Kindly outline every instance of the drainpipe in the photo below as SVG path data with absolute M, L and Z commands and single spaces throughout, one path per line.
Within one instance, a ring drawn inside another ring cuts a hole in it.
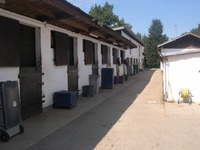
M 167 84 L 168 86 L 167 81 L 167 74 L 166 76 L 167 71 L 166 73 L 167 69 L 166 68 L 168 59 L 163 55 L 162 54 L 160 51 L 157 51 L 161 58 L 162 56 L 163 60 L 163 65 L 164 69 L 163 67 L 164 71 L 163 69 L 164 75 L 164 88 L 163 86 L 164 90 L 163 88 L 164 92 L 163 90 L 164 101 L 167 101 L 168 93 L 168 88 Z M 162 47 L 161 51 L 163 49 Z
M 168 88 L 167 83 L 167 71 L 166 73 L 167 69 L 166 66 L 167 68 L 167 59 L 163 59 L 165 60 L 165 72 L 164 76 L 165 84 L 165 90 L 164 97 L 165 95 L 164 100 L 167 101 L 168 94 L 168 90 L 167 92 L 168 89 L 167 86 Z

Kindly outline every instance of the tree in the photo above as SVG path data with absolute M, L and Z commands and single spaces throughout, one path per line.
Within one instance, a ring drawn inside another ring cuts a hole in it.
M 141 41 L 142 39 L 142 34 L 138 32 L 137 31 L 136 35 Z
M 200 36 L 200 25 L 199 23 L 197 28 L 193 28 L 190 32 Z
M 96 5 L 91 7 L 89 13 L 90 15 L 102 23 L 108 26 L 111 26 L 115 24 L 118 20 L 118 16 L 114 14 L 113 13 L 113 5 L 110 5 L 107 1 L 102 8 L 100 5 Z
M 162 43 L 168 40 L 169 38 L 165 35 L 161 34 L 163 33 L 163 25 L 160 19 L 154 19 L 153 18 L 152 23 L 149 29 L 149 34 L 147 38 L 146 40 L 145 38 L 145 47 L 146 61 L 147 64 L 150 68 L 155 67 L 159 67 L 159 65 L 160 61 L 159 56 L 157 52 L 157 45 Z
M 132 29 L 132 25 L 131 25 L 127 23 L 126 24 L 124 18 L 120 19 L 118 19 L 118 20 L 114 26 L 113 27 L 127 26 L 131 29 Z
M 131 24 L 125 23 L 124 18 L 121 19 L 120 20 L 118 16 L 113 13 L 113 10 L 114 6 L 110 4 L 107 2 L 106 2 L 103 7 L 99 5 L 94 4 L 96 5 L 91 6 L 89 13 L 90 15 L 102 23 L 110 27 L 126 26 L 124 25 L 126 25 L 132 28 Z

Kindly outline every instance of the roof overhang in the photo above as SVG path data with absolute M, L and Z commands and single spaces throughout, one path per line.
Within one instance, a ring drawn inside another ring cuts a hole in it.
M 200 53 L 200 48 L 198 49 L 162 49 L 160 53 L 158 50 L 158 54 L 159 53 L 164 57 L 173 56 L 178 55 L 182 55 L 196 53 Z
M 118 31 L 123 31 L 124 32 L 130 37 L 141 45 L 144 46 L 144 44 L 133 32 L 129 27 L 125 26 L 120 26 L 122 27 L 117 27 L 113 28 L 113 30 Z
M 165 48 L 194 48 L 194 46 L 198 48 L 200 48 L 200 36 L 196 35 L 192 33 L 186 33 L 178 37 L 163 43 L 158 45 L 157 48 L 163 48 L 161 47 Z M 184 41 L 180 41 L 184 39 L 185 39 Z M 180 45 L 182 42 L 182 47 Z M 185 44 L 188 43 L 187 45 Z M 172 45 L 173 43 L 173 47 Z M 187 46 L 189 47 L 186 47 Z
M 136 46 L 135 44 L 120 35 L 110 28 L 100 23 L 92 17 L 84 12 L 80 9 L 74 6 L 68 2 L 64 0 L 4 0 L 4 3 L 0 3 L 0 8 L 28 17 L 34 19 L 53 25 L 57 26 L 64 29 L 77 33 L 91 37 L 108 43 L 111 44 L 116 43 L 117 46 L 126 49 L 131 48 L 135 48 Z

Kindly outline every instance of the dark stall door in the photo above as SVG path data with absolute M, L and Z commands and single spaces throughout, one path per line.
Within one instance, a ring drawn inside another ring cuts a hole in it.
M 69 37 L 68 39 L 69 49 L 69 59 L 68 74 L 68 90 L 77 91 L 78 91 L 78 68 L 77 63 L 74 58 L 77 58 L 73 56 L 75 56 L 74 40 L 74 38 L 73 37 Z
M 42 112 L 42 87 L 41 89 L 42 83 L 42 76 L 41 72 L 40 55 L 37 53 L 41 53 L 36 49 L 36 30 L 35 28 L 23 25 L 20 25 L 20 72 L 19 76 L 20 82 L 20 94 L 22 109 L 22 119 L 26 119 Z
M 72 66 L 68 66 L 68 90 L 73 91 L 78 91 L 78 71 L 76 67 Z
M 95 75 L 99 75 L 99 71 L 98 60 L 98 52 L 96 47 L 97 47 L 94 43 L 93 45 L 93 59 L 92 70 L 92 74 Z

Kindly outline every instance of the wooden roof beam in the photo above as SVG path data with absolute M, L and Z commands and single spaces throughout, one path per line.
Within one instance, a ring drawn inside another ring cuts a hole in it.
M 94 32 L 99 30 L 99 28 L 95 27 L 89 27 L 88 30 L 90 32 Z
M 50 22 L 57 21 L 66 19 L 74 17 L 70 15 L 65 13 L 66 14 L 57 14 L 54 16 L 56 17 L 48 20 L 45 21 Z
M 111 35 L 109 34 L 105 36 L 107 40 L 108 38 L 108 40 L 111 39 L 113 40 L 115 38 Z
M 56 22 L 52 22 L 48 23 L 59 27 L 64 29 L 69 30 L 73 32 L 77 29 L 69 25 L 63 24 L 65 23 L 61 23 L 58 21 Z
M 89 32 L 87 27 L 83 24 L 78 22 L 72 21 L 66 20 L 68 19 L 62 19 L 64 20 L 59 20 L 59 22 L 61 22 L 65 24 L 73 27 L 81 30 L 87 32 Z M 50 23 L 53 21 L 48 22 Z
M 85 35 L 89 35 L 87 34 L 89 33 L 81 29 L 74 29 L 73 32 Z
M 75 7 L 64 0 L 42 0 L 46 3 L 63 11 L 64 12 L 65 12 L 74 17 L 78 18 L 78 19 L 83 21 L 92 26 L 96 26 L 97 28 L 98 24 L 97 26 L 96 21 L 93 21 L 91 16 L 90 16 L 86 14 L 87 13 L 83 14 L 84 12 L 79 9 L 76 7 Z
M 106 39 L 105 33 L 104 35 L 102 32 L 97 31 L 93 31 L 89 33 L 92 34 L 93 34 L 104 39 Z
M 51 12 L 45 8 L 37 7 L 39 6 L 34 3 L 30 1 L 32 0 L 7 0 L 6 4 L 5 5 L 8 9 L 9 11 L 10 7 L 12 10 L 12 4 L 16 4 L 15 8 L 16 7 L 17 8 L 18 6 L 26 8 L 31 10 L 35 12 L 33 13 L 36 15 L 26 14 L 25 15 L 31 16 L 36 19 L 38 19 L 42 21 L 46 21 L 47 20 L 43 20 L 39 18 L 44 18 L 48 19 L 57 17 L 52 13 L 54 12 Z

